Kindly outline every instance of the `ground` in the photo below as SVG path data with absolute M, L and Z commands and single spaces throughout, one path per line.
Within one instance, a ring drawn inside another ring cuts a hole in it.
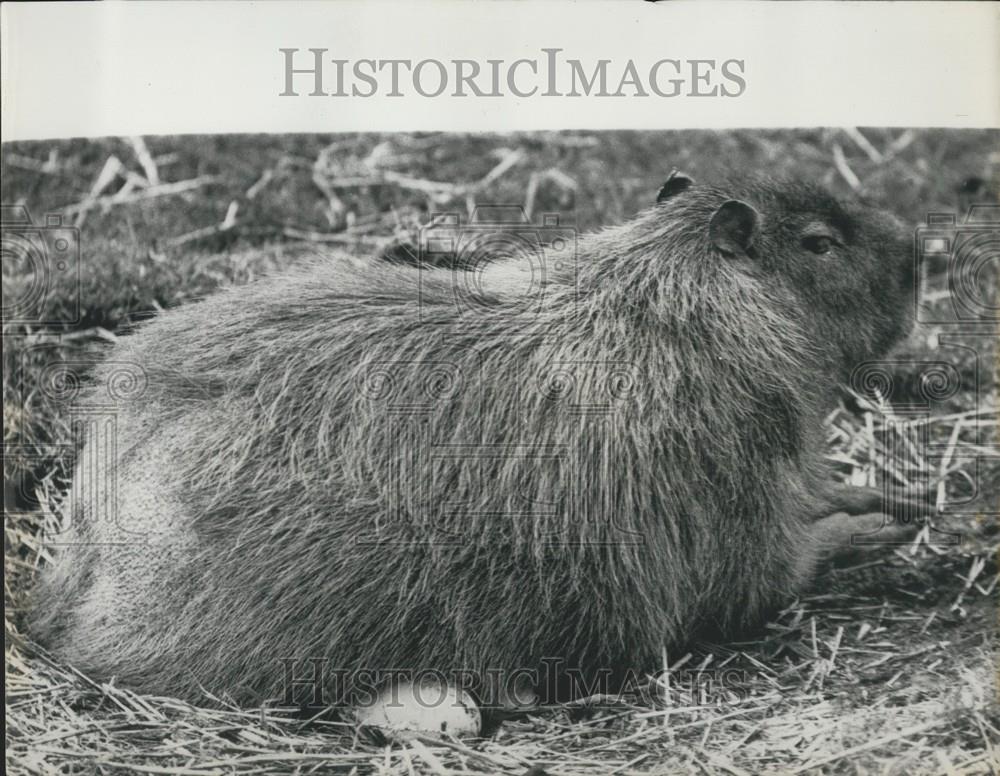
M 469 213 L 475 204 L 520 203 L 534 222 L 550 211 L 581 230 L 618 222 L 650 203 L 673 167 L 705 180 L 749 170 L 817 179 L 844 196 L 863 196 L 918 225 L 932 212 L 954 213 L 967 238 L 990 230 L 961 224 L 969 204 L 996 202 L 1000 132 L 843 129 L 782 132 L 573 133 L 510 135 L 152 137 L 7 144 L 2 148 L 2 203 L 26 207 L 36 226 L 61 213 L 61 226 L 48 226 L 49 256 L 66 227 L 78 229 L 81 254 L 45 278 L 28 267 L 9 234 L 26 234 L 16 210 L 4 209 L 4 377 L 6 761 L 11 773 L 614 773 L 1000 773 L 1000 715 L 996 664 L 998 516 L 1000 489 L 996 404 L 997 279 L 995 225 L 991 253 L 958 272 L 960 239 L 952 242 L 952 261 L 937 256 L 922 286 L 921 324 L 893 364 L 830 397 L 829 452 L 840 477 L 853 484 L 930 485 L 943 511 L 911 544 L 880 549 L 859 562 L 836 569 L 742 643 L 693 643 L 689 653 L 665 656 L 667 672 L 638 694 L 534 711 L 507 719 L 488 738 L 463 741 L 422 737 L 387 742 L 328 715 L 310 719 L 275 708 L 239 710 L 208 696 L 196 706 L 95 681 L 53 661 L 20 628 L 33 577 L 47 555 L 39 534 L 62 490 L 75 443 L 65 409 L 79 366 L 128 325 L 232 283 L 245 283 L 331 245 L 369 255 L 394 240 L 411 240 L 432 212 Z

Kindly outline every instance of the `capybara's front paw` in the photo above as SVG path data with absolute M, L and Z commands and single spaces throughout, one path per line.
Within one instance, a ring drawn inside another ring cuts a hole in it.
M 903 493 L 885 492 L 882 488 L 854 486 L 840 484 L 830 487 L 826 505 L 828 509 L 822 514 L 816 515 L 817 521 L 833 514 L 843 512 L 853 516 L 864 516 L 871 513 L 884 512 L 899 516 L 904 520 L 921 518 L 936 514 L 936 492 L 933 488 L 923 492 L 911 492 Z
M 821 560 L 835 565 L 853 561 L 873 552 L 910 543 L 924 525 L 924 521 L 919 519 L 902 519 L 880 512 L 855 515 L 839 512 L 814 522 L 812 529 L 812 540 Z

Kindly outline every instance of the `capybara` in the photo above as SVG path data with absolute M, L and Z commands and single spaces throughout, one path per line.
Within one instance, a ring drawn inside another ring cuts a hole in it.
M 913 273 L 909 235 L 891 215 L 804 183 L 745 178 L 710 186 L 673 174 L 654 205 L 624 224 L 579 237 L 574 260 L 545 267 L 544 282 L 523 284 L 523 265 L 499 255 L 483 272 L 489 281 L 463 302 L 455 272 L 333 256 L 165 313 L 119 340 L 80 409 L 106 413 L 115 431 L 85 444 L 54 563 L 40 576 L 32 626 L 42 643 L 80 669 L 142 691 L 199 700 L 205 691 L 246 705 L 282 696 L 290 659 L 306 677 L 322 660 L 328 700 L 349 701 L 352 689 L 378 684 L 387 672 L 435 671 L 519 678 L 555 661 L 579 676 L 658 667 L 663 649 L 675 649 L 705 629 L 735 634 L 807 585 L 844 532 L 829 483 L 821 421 L 835 389 L 859 362 L 884 355 L 910 328 Z M 141 390 L 108 392 L 121 365 L 142 369 Z

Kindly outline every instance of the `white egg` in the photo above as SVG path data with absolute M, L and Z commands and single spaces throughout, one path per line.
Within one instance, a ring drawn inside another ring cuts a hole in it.
M 477 705 L 467 692 L 430 680 L 425 680 L 417 684 L 406 682 L 384 689 L 372 705 L 358 706 L 353 709 L 355 720 L 362 725 L 375 726 L 390 734 L 410 732 L 431 733 L 446 733 L 457 736 L 478 736 L 481 730 L 481 716 Z

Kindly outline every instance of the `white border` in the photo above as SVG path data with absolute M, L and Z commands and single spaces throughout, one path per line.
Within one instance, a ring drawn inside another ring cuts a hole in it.
M 1000 127 L 1000 5 L 988 2 L 645 2 L 545 0 L 531 3 L 440 0 L 433 2 L 368 2 L 5 3 L 0 8 L 3 65 L 2 78 L 3 140 L 106 135 L 247 132 L 474 130 L 824 126 L 828 125 Z M 537 58 L 542 47 L 561 47 L 567 57 L 650 63 L 663 58 L 745 59 L 748 89 L 737 98 L 515 98 L 396 97 L 346 98 L 278 97 L 284 83 L 280 47 L 325 47 L 345 58 Z

